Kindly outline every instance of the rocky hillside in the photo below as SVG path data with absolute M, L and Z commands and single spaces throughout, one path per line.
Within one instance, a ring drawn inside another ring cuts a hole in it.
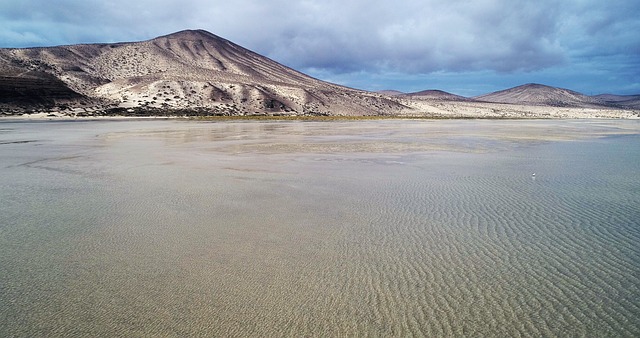
M 622 108 L 631 109 L 640 109 L 640 95 L 625 95 L 603 94 L 592 96 L 596 99 L 608 105 L 613 106 L 617 106 Z
M 86 107 L 96 105 L 101 109 L 118 107 L 125 109 L 189 109 L 212 114 L 340 114 L 351 115 L 372 114 L 379 115 L 399 113 L 407 108 L 383 95 L 356 90 L 317 80 L 205 31 L 199 30 L 187 30 L 146 41 L 129 43 L 76 45 L 42 48 L 12 49 L 0 49 L 0 95 L 4 98 L 0 103 L 17 107 L 49 106 L 74 101 Z M 36 83 L 44 84 L 40 89 Z M 30 98 L 24 100 L 15 97 Z
M 419 99 L 444 100 L 453 101 L 470 101 L 471 99 L 461 96 L 450 93 L 440 90 L 426 90 L 412 93 L 403 94 L 403 96 Z
M 476 97 L 474 99 L 481 101 L 497 103 L 503 103 L 527 105 L 563 107 L 597 108 L 605 106 L 602 101 L 571 90 L 561 88 L 557 88 L 539 84 L 527 84 L 524 85 Z
M 530 84 L 470 99 L 438 90 L 429 90 L 407 94 L 395 91 L 374 93 L 345 87 L 315 79 L 203 30 L 186 30 L 146 41 L 125 43 L 72 45 L 40 48 L 0 49 L 0 116 L 39 112 L 47 116 L 162 115 L 367 115 L 512 118 L 525 117 L 639 117 L 637 97 L 625 98 L 610 96 L 606 98 L 589 97 L 569 90 L 534 84 Z
M 84 98 L 82 95 L 70 89 L 64 82 L 49 74 L 42 72 L 26 72 L 18 76 L 8 76 L 4 74 L 0 75 L 0 105 L 33 106 L 43 105 L 46 106 L 53 106 L 57 103 L 61 104 L 74 102 Z

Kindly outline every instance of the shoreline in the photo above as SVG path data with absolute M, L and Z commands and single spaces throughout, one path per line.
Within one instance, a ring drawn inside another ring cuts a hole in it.
M 12 115 L 0 115 L 0 121 L 15 121 L 19 120 L 30 121 L 93 121 L 102 120 L 106 121 L 117 120 L 180 120 L 203 121 L 356 121 L 379 120 L 640 120 L 640 112 L 626 112 L 626 114 L 613 114 L 609 111 L 605 111 L 600 114 L 506 114 L 502 115 L 486 114 L 431 114 L 399 115 L 281 115 L 277 114 L 257 115 L 200 115 L 202 116 L 172 114 L 160 115 L 88 115 L 80 116 L 57 113 L 43 113 Z
M 640 119 L 640 110 L 626 109 L 610 109 L 540 106 L 492 103 L 437 101 L 411 102 L 406 102 L 408 110 L 402 113 L 394 114 L 377 114 L 358 113 L 340 114 L 281 112 L 268 112 L 245 114 L 238 114 L 231 112 L 221 112 L 211 111 L 203 108 L 147 109 L 93 109 L 81 111 L 75 111 L 45 110 L 29 113 L 18 112 L 9 110 L 0 111 L 0 120 L 101 120 L 124 119 L 173 119 L 208 120 L 214 121 L 223 120 L 271 120 L 334 121 L 399 119 L 406 120 L 410 119 L 419 120 L 455 120 L 476 119 L 499 120 L 574 119 Z

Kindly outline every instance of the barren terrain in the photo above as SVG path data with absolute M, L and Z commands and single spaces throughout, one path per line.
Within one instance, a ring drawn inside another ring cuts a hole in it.
M 539 85 L 527 85 L 475 98 L 467 98 L 436 90 L 407 94 L 391 91 L 374 93 L 345 87 L 315 79 L 208 32 L 200 30 L 187 30 L 145 41 L 128 43 L 75 45 L 40 48 L 0 49 L 0 116 L 42 117 L 125 116 L 352 116 L 535 118 L 559 117 L 578 118 L 587 117 L 636 118 L 640 115 L 635 97 L 621 99 L 617 96 L 590 97 L 568 90 Z

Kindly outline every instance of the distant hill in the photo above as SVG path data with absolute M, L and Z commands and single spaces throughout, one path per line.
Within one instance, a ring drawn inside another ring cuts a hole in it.
M 527 84 L 475 97 L 474 99 L 487 102 L 545 106 L 564 107 L 581 107 L 586 108 L 601 107 L 605 105 L 603 102 L 597 99 L 571 90 L 538 84 Z
M 461 96 L 450 93 L 440 90 L 426 90 L 417 92 L 404 94 L 404 96 L 415 98 L 430 99 L 438 100 L 461 101 L 470 101 L 471 99 Z
M 640 109 L 640 95 L 625 95 L 603 94 L 593 96 L 592 97 L 609 105 L 614 106 L 618 106 L 623 108 L 632 109 Z
M 403 95 L 404 93 L 400 91 L 394 90 L 379 90 L 381 91 L 376 91 L 376 93 L 382 94 L 390 96 L 394 96 Z

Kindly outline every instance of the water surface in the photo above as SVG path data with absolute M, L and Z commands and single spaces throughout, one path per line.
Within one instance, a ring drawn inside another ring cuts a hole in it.
M 0 122 L 0 336 L 240 336 L 565 336 L 640 336 L 640 180 L 640 123 L 632 121 L 381 121 L 351 122 L 216 122 L 166 121 Z

